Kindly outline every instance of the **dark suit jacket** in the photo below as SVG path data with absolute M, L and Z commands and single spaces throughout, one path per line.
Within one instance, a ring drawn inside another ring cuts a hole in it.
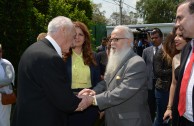
M 155 87 L 156 89 L 160 89 L 160 90 L 169 92 L 169 90 L 172 78 L 172 65 L 167 63 L 166 59 L 163 58 L 163 53 L 164 53 L 162 48 L 160 49 L 159 49 L 153 58 L 154 74 L 156 78 L 156 82 Z
M 105 51 L 105 46 L 101 45 L 99 46 L 98 46 L 96 51 L 97 53 L 103 51 Z
M 130 49 L 126 56 L 121 60 L 121 62 L 114 71 L 110 74 L 105 74 L 105 79 L 99 83 L 97 85 L 94 89 L 97 95 L 96 96 L 97 103 L 100 110 L 105 110 L 105 117 L 106 125 L 109 126 L 151 126 L 151 119 L 148 106 L 147 99 L 147 94 L 146 71 L 146 65 L 142 58 L 136 54 L 134 53 L 132 49 Z
M 176 126 L 177 124 L 178 121 L 179 123 L 179 117 L 178 108 L 179 96 L 180 88 L 183 75 L 186 63 L 187 60 L 191 50 L 191 43 L 189 42 L 184 48 L 181 53 L 181 61 L 179 74 L 177 83 L 177 87 L 175 93 L 173 105 L 173 126 Z M 192 98 L 192 102 L 194 103 L 194 96 Z M 193 103 L 193 114 L 194 112 L 194 105 Z M 194 95 L 194 91 L 193 94 Z
M 18 69 L 18 97 L 16 107 L 14 114 L 12 126 L 66 126 L 67 118 L 68 113 L 72 113 L 76 109 L 78 105 L 81 100 L 76 97 L 71 90 L 70 86 L 66 84 L 66 75 L 65 71 L 66 67 L 64 62 L 51 44 L 47 39 L 35 43 L 28 48 L 23 54 L 20 61 Z
M 154 55 L 153 46 L 151 46 L 143 50 L 142 57 L 144 60 L 146 64 L 147 80 L 148 89 L 151 90 L 154 88 L 153 80 L 154 76 L 153 69 L 153 57 Z

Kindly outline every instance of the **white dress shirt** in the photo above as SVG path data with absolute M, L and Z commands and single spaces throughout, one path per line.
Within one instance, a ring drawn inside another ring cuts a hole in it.
M 62 57 L 62 53 L 61 49 L 57 43 L 51 36 L 48 35 L 44 38 L 47 38 L 53 46 L 59 55 L 61 57 Z
M 4 70 L 1 64 L 2 63 L 2 59 L 0 59 L 0 80 L 2 80 L 4 78 L 5 74 Z
M 153 46 L 153 51 L 155 56 L 156 50 L 156 46 Z M 161 43 L 158 47 L 158 50 L 162 48 L 162 44 Z
M 2 92 L 8 94 L 12 93 L 13 91 L 10 87 L 10 85 L 4 85 L 5 84 L 7 84 L 8 83 L 7 79 L 8 81 L 9 79 L 9 84 L 12 82 L 14 85 L 14 81 L 15 75 L 14 69 L 12 65 L 8 60 L 1 58 L 0 61 L 0 83 L 2 86 L 2 83 L 4 86 L 0 88 L 0 126 L 10 126 L 10 120 L 11 108 L 11 104 L 7 105 L 2 105 L 1 100 L 1 94 Z M 6 67 L 3 67 L 3 65 L 5 65 L 6 63 Z M 6 76 L 6 79 L 5 78 Z

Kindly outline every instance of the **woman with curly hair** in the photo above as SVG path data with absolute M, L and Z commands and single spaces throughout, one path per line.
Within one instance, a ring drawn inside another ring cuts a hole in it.
M 174 95 L 177 83 L 177 77 L 175 75 L 178 71 L 179 73 L 179 68 L 181 55 L 181 51 L 188 42 L 192 40 L 189 38 L 185 38 L 182 36 L 182 32 L 177 28 L 175 27 L 173 30 L 172 34 L 171 32 L 172 40 L 167 42 L 169 46 L 164 49 L 168 50 L 166 52 L 173 58 L 172 63 L 172 82 L 171 82 L 169 98 L 168 104 L 166 109 L 166 113 L 165 111 L 163 119 L 166 119 L 168 117 L 171 119 L 173 119 L 172 110 Z M 174 121 L 172 123 L 174 126 Z
M 74 23 L 76 31 L 75 43 L 73 48 L 70 49 L 70 53 L 64 55 L 66 64 L 67 64 L 67 76 L 68 74 L 67 80 L 67 84 L 71 87 L 72 91 L 76 94 L 80 91 L 85 88 L 91 88 L 95 86 L 100 80 L 100 70 L 98 64 L 97 65 L 96 55 L 92 50 L 91 45 L 90 34 L 88 29 L 84 23 L 77 21 Z M 94 106 L 92 106 L 81 112 L 77 112 L 70 114 L 69 119 L 69 126 L 79 126 L 77 125 L 84 126 L 93 126 L 99 115 L 98 108 Z

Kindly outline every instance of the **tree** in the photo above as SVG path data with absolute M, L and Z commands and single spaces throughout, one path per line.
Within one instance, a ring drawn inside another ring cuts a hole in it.
M 33 0 L 33 7 L 37 9 L 39 13 L 46 14 L 48 14 L 49 2 L 49 0 Z
M 122 24 L 126 25 L 135 24 L 137 23 L 137 17 L 138 17 L 137 13 L 132 12 L 132 11 L 127 14 L 126 10 L 125 12 L 124 10 L 122 13 Z M 119 25 L 120 21 L 120 13 L 116 12 L 113 12 L 110 17 L 108 24 L 113 25 Z
M 118 21 L 120 20 L 119 17 L 120 19 L 119 15 L 121 15 L 117 12 L 113 12 L 110 17 L 108 25 L 109 24 L 115 26 L 113 25 L 117 25 L 121 22 Z
M 20 57 L 24 49 L 30 44 L 31 28 L 31 22 L 30 18 L 33 14 L 32 9 L 32 1 L 28 0 L 22 1 L 24 0 L 15 0 L 11 2 L 6 0 L 1 0 L 0 3 L 0 22 L 1 20 L 0 29 L 0 35 L 1 33 L 0 42 L 2 43 L 4 51 L 4 57 L 11 61 L 14 66 L 14 67 L 17 72 L 17 66 L 19 61 L 19 57 Z
M 132 24 L 137 24 L 137 19 L 138 17 L 137 13 L 135 13 L 131 11 L 127 14 L 129 15 L 125 14 L 128 12 L 124 11 L 123 13 L 124 13 L 122 17 L 123 17 L 122 21 L 123 19 L 123 24 L 127 25 Z
M 98 23 L 106 24 L 107 22 L 107 20 L 105 16 L 104 17 L 105 11 L 102 11 L 101 13 L 100 8 L 103 6 L 100 4 L 92 4 L 93 9 L 93 13 L 92 20 L 93 22 Z
M 93 12 L 92 2 L 89 0 L 64 0 L 66 4 L 70 4 L 72 7 L 72 9 L 73 11 L 76 6 L 79 11 L 84 11 L 84 15 L 90 20 L 92 20 L 92 16 Z M 72 10 L 71 12 L 73 12 Z
M 92 17 L 92 6 L 90 1 L 86 0 L 49 0 L 49 2 L 48 15 L 46 15 L 46 19 L 47 25 L 52 18 L 57 16 L 59 15 L 63 15 L 73 20 L 71 21 L 76 21 L 78 20 L 84 23 L 89 27 L 92 23 L 90 20 Z
M 138 11 L 140 17 L 143 18 L 145 24 L 146 23 L 160 23 L 173 22 L 175 18 L 176 12 L 176 7 L 178 3 L 177 0 L 140 0 L 136 3 L 136 7 Z

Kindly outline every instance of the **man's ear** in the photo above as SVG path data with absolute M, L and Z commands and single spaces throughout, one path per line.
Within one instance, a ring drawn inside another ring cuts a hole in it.
M 134 40 L 131 38 L 128 39 L 128 43 L 130 46 L 132 42 L 133 43 Z

